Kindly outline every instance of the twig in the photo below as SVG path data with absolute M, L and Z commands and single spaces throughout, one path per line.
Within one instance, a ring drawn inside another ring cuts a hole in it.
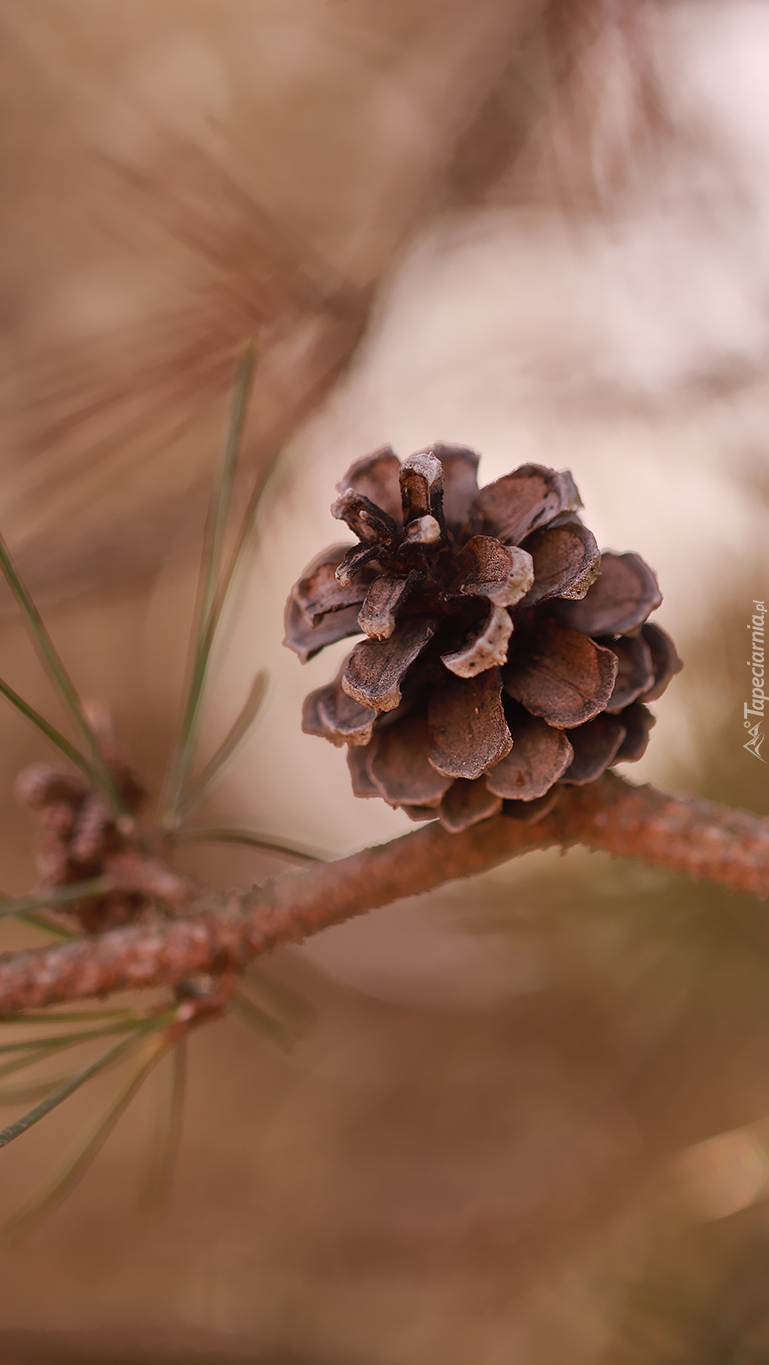
M 241 971 L 252 959 L 284 943 L 296 942 L 333 924 L 403 897 L 423 893 L 452 880 L 478 874 L 532 849 L 577 844 L 644 861 L 761 897 L 769 896 L 769 821 L 703 801 L 668 796 L 651 787 L 635 787 L 611 773 L 590 787 L 565 790 L 553 811 L 533 825 L 501 815 L 459 834 L 449 834 L 435 822 L 403 837 L 335 862 L 287 873 L 248 893 L 232 892 L 215 904 L 209 892 L 200 913 L 188 918 L 134 925 L 40 950 L 14 954 L 0 961 L 0 1015 L 126 990 L 177 983 L 194 974 Z

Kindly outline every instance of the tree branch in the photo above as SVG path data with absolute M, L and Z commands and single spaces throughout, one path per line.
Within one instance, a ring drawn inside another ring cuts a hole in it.
M 532 825 L 500 814 L 460 834 L 449 834 L 436 822 L 395 840 L 332 863 L 285 874 L 247 893 L 208 894 L 189 918 L 136 924 L 49 948 L 10 955 L 0 961 L 0 1015 L 124 990 L 176 984 L 194 974 L 242 970 L 252 959 L 284 943 L 297 942 L 329 926 L 403 897 L 423 893 L 447 882 L 480 873 L 535 848 L 580 844 L 715 882 L 762 898 L 769 895 L 769 821 L 704 801 L 668 796 L 651 787 L 635 787 L 611 773 L 589 787 L 564 789 L 554 810 Z

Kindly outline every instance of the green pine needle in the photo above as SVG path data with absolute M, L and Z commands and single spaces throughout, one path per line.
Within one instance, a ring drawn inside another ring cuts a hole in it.
M 258 474 L 241 520 L 227 565 L 222 574 L 220 585 L 211 610 L 211 628 L 216 631 L 236 573 L 252 535 L 263 496 L 281 453 L 278 449 Z
M 60 1034 L 32 1040 L 37 1046 L 21 1048 L 6 1047 L 5 1054 L 15 1051 L 17 1055 L 14 1059 L 0 1065 L 0 1078 L 31 1067 L 63 1051 L 79 1046 L 94 1038 L 114 1036 L 115 1033 L 124 1032 L 127 1027 L 142 1027 L 146 1022 L 146 1018 L 132 1017 L 120 1022 L 119 1027 L 113 1027 L 98 1031 L 94 1030 L 79 1031 L 75 1034 Z M 21 1022 L 29 1022 L 29 1018 L 21 1018 Z M 3 1025 L 14 1021 L 2 1020 Z M 65 1016 L 59 1016 L 62 1022 Z
M 174 1011 L 156 1016 L 137 1029 L 96 1060 L 71 1077 L 50 1095 L 20 1118 L 0 1132 L 0 1149 L 27 1131 L 52 1111 L 78 1089 L 131 1051 L 139 1040 L 148 1033 L 156 1031 L 172 1019 Z M 58 1039 L 50 1048 L 56 1050 L 69 1044 Z M 92 1032 L 91 1037 L 97 1036 Z
M 17 1239 L 54 1204 L 70 1192 L 85 1174 L 141 1086 L 168 1047 L 168 1042 L 163 1036 L 149 1041 L 142 1050 L 140 1061 L 82 1141 L 62 1165 L 5 1225 L 5 1230 L 13 1239 Z M 82 1083 L 83 1079 L 71 1078 L 57 1092 L 39 1105 L 39 1110 L 62 1101 L 55 1096 L 60 1095 L 64 1098 Z M 102 1070 L 116 1060 L 116 1049 L 96 1066 Z M 125 1052 L 137 1042 L 135 1038 L 122 1045 Z M 0 1146 L 4 1137 L 0 1133 Z M 97 1073 L 91 1068 L 91 1075 Z
M 50 921 L 43 915 L 27 912 L 17 912 L 17 918 L 63 941 L 70 940 L 78 935 L 66 929 L 61 926 Z
M 165 822 L 173 822 L 197 742 L 200 717 L 218 615 L 213 609 L 219 600 L 220 573 L 235 476 L 256 361 L 256 352 L 252 343 L 244 351 L 238 365 L 223 465 L 212 495 L 198 587 L 197 631 L 180 734 L 169 767 L 162 806 Z
M 269 676 L 266 670 L 261 670 L 255 677 L 243 707 L 223 741 L 197 777 L 193 780 L 177 807 L 177 816 L 181 820 L 188 818 L 209 793 L 212 787 L 221 777 L 227 765 L 248 735 L 256 719 L 266 693 Z
M 304 997 L 284 983 L 267 974 L 261 967 L 252 967 L 244 979 L 251 993 L 257 997 L 269 1011 L 288 1021 L 298 1033 L 317 1017 L 315 1009 Z
M 93 776 L 91 766 L 85 757 L 52 725 L 33 707 L 22 698 L 10 685 L 0 678 L 0 692 L 19 710 L 22 715 L 39 729 L 49 741 L 53 743 L 58 749 L 92 781 Z
M 60 1076 L 40 1081 L 36 1083 L 0 1088 L 0 1106 L 9 1107 L 32 1103 L 46 1096 L 71 1078 L 67 1076 Z
M 17 1072 L 31 1067 L 56 1055 L 59 1051 L 66 1050 L 69 1044 L 60 1045 L 51 1041 L 48 1047 L 35 1052 L 25 1052 L 11 1061 L 0 1065 L 0 1078 L 4 1078 Z
M 115 1020 L 132 1020 L 137 1023 L 142 1022 L 143 1017 L 126 1008 L 124 1009 L 98 1009 L 85 1011 L 24 1013 L 16 1014 L 5 1017 L 0 1016 L 0 1027 L 16 1024 L 34 1024 L 95 1022 L 111 1018 Z
M 111 1036 L 117 1033 L 128 1031 L 137 1027 L 137 1020 L 132 1017 L 114 1020 L 110 1023 L 98 1029 L 79 1030 L 70 1034 L 24 1040 L 9 1044 L 0 1045 L 0 1054 L 5 1055 L 13 1052 L 34 1051 L 51 1047 L 61 1048 L 75 1046 L 93 1039 Z
M 281 1020 L 264 1010 L 241 991 L 236 991 L 232 997 L 231 1005 L 233 1013 L 262 1038 L 267 1038 L 285 1051 L 290 1051 L 296 1044 L 298 1034 Z
M 21 580 L 5 541 L 0 535 L 0 567 L 20 608 L 27 632 L 44 667 L 70 715 L 77 731 L 84 740 L 90 753 L 89 775 L 104 792 L 115 810 L 124 813 L 124 805 L 102 755 L 96 735 L 86 715 L 76 690 L 56 650 L 31 596 Z M 29 719 L 33 719 L 32 707 L 25 711 Z M 5 693 L 8 697 L 12 689 L 4 687 Z
M 187 1082 L 187 1039 L 183 1036 L 171 1049 L 171 1073 L 166 1091 L 165 1101 L 155 1137 L 147 1176 L 140 1203 L 154 1209 L 165 1202 L 171 1186 L 180 1148 Z
M 296 861 L 313 863 L 324 861 L 323 855 L 311 850 L 279 841 L 252 831 L 236 828 L 219 827 L 189 830 L 181 830 L 174 835 L 174 841 L 179 844 L 221 844 L 240 845 L 278 854 Z
M 14 898 L 0 897 L 0 918 L 18 917 L 24 918 L 34 911 L 59 905 L 64 905 L 100 895 L 111 888 L 107 877 L 100 877 L 39 892 L 26 897 Z M 48 924 L 42 927 L 49 928 Z

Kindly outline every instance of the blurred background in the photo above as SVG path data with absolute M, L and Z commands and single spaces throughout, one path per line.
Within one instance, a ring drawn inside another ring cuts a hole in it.
M 769 11 L 759 0 L 256 0 L 135 0 L 129 8 L 98 0 L 1 0 L 0 523 L 83 695 L 104 703 L 137 767 L 156 792 L 178 715 L 206 499 L 221 451 L 234 358 L 243 338 L 256 333 L 261 351 L 238 498 L 270 473 L 206 720 L 203 753 L 219 742 L 260 667 L 272 678 L 262 718 L 206 813 L 337 856 L 411 827 L 381 802 L 354 799 L 342 753 L 300 732 L 301 698 L 335 671 L 328 651 L 304 668 L 281 645 L 284 596 L 310 557 L 339 535 L 327 509 L 350 461 L 388 441 L 403 456 L 438 438 L 478 448 L 484 483 L 527 459 L 572 470 L 601 547 L 637 551 L 656 569 L 665 597 L 658 619 L 675 637 L 686 668 L 659 702 L 649 753 L 627 776 L 769 814 L 767 767 L 743 749 L 747 621 L 769 591 Z M 79 1189 L 19 1244 L 0 1246 L 0 1358 L 9 1365 L 172 1365 L 561 1365 L 754 1365 L 769 1360 L 769 936 L 765 905 L 637 865 L 577 851 L 531 855 L 482 878 L 381 910 L 274 957 L 251 984 L 274 1002 L 295 1042 L 289 1051 L 229 1018 L 194 1037 L 180 1165 L 168 1201 L 149 1210 L 141 1196 L 168 1077 L 159 1073 L 140 1095 Z M 18 770 L 46 753 L 10 707 L 2 711 L 2 891 L 19 895 L 34 886 L 34 829 L 11 795 Z M 9 1214 L 87 1125 L 95 1097 L 88 1091 L 1 1155 L 0 1205 Z M 24 697 L 59 720 L 9 599 L 2 598 L 2 673 Z M 183 864 L 222 886 L 260 881 L 286 864 L 244 849 L 189 853 Z M 3 927 L 4 950 L 43 940 L 34 930 Z

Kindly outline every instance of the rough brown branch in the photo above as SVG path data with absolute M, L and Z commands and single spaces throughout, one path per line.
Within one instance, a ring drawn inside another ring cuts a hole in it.
M 295 942 L 352 916 L 406 896 L 423 893 L 452 880 L 477 874 L 531 849 L 576 844 L 628 856 L 761 897 L 769 896 L 769 821 L 703 801 L 670 797 L 651 787 L 634 787 L 611 773 L 592 786 L 564 791 L 555 810 L 533 825 L 498 815 L 460 834 L 449 834 L 436 822 L 391 842 L 304 872 L 290 872 L 246 894 L 232 892 L 216 905 L 186 919 L 135 925 L 75 940 L 62 946 L 11 955 L 0 962 L 0 1010 L 2 1014 L 129 989 L 174 984 L 195 973 L 220 973 L 244 968 L 250 960 L 283 943 Z

